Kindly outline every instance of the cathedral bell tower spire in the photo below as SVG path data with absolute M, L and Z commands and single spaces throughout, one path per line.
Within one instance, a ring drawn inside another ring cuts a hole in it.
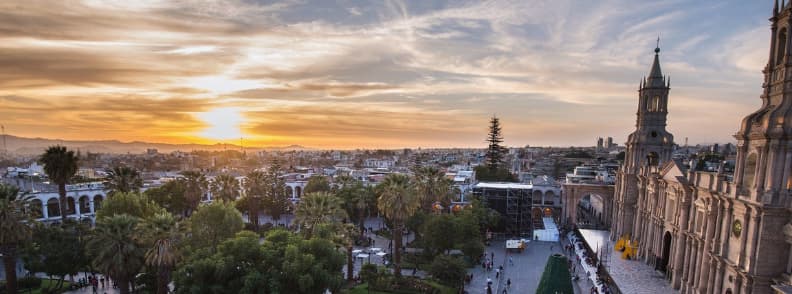
M 636 216 L 635 209 L 638 198 L 638 179 L 648 168 L 642 170 L 642 167 L 654 167 L 671 160 L 674 145 L 673 136 L 666 129 L 668 97 L 670 87 L 662 73 L 659 58 L 660 49 L 658 44 L 654 51 L 654 59 L 649 72 L 649 76 L 642 79 L 638 93 L 638 107 L 635 131 L 630 134 L 626 143 L 625 159 L 617 173 L 614 198 L 614 220 L 612 230 L 612 236 L 621 236 L 633 232 L 633 224 Z

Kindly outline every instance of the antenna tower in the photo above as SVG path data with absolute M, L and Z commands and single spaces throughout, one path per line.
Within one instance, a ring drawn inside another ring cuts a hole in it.
M 2 154 L 4 157 L 7 156 L 7 152 L 6 137 L 4 125 L 0 125 L 0 130 L 2 131 L 3 141 L 3 154 Z

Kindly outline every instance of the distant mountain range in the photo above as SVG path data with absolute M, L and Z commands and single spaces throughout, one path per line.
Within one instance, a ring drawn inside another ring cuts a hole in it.
M 31 138 L 19 137 L 11 135 L 5 135 L 5 138 L 0 135 L 0 154 L 3 150 L 3 139 L 5 139 L 5 145 L 9 153 L 20 155 L 33 155 L 43 153 L 47 147 L 58 144 L 66 146 L 70 149 L 77 150 L 84 152 L 121 154 L 130 153 L 142 153 L 151 148 L 156 149 L 161 153 L 168 153 L 174 151 L 183 151 L 187 152 L 195 150 L 217 151 L 228 150 L 240 150 L 241 146 L 233 144 L 216 144 L 212 145 L 198 144 L 175 144 L 142 142 L 138 141 L 128 142 L 123 142 L 116 140 L 69 140 L 38 138 Z M 312 150 L 308 148 L 298 145 L 290 145 L 288 146 L 245 146 L 244 149 L 249 152 L 263 150 Z

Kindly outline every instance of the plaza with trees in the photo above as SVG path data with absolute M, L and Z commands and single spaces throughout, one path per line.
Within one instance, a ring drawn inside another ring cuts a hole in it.
M 210 179 L 203 171 L 184 171 L 180 177 L 144 191 L 139 171 L 123 166 L 111 169 L 104 181 L 109 196 L 97 211 L 95 224 L 67 220 L 53 224 L 38 223 L 32 220 L 25 194 L 12 186 L 0 185 L 0 246 L 7 272 L 13 273 L 16 260 L 21 259 L 29 271 L 57 277 L 47 291 L 58 292 L 67 289 L 66 276 L 80 277 L 78 273 L 99 273 L 113 281 L 121 293 L 299 293 L 320 293 L 325 290 L 354 292 L 356 285 L 383 292 L 399 289 L 400 293 L 433 293 L 461 288 L 467 268 L 477 263 L 484 250 L 484 232 L 497 221 L 486 207 L 476 200 L 467 205 L 452 204 L 454 185 L 435 167 L 420 167 L 410 174 L 389 174 L 377 185 L 370 185 L 348 176 L 336 176 L 331 184 L 326 177 L 311 178 L 299 203 L 291 204 L 279 164 L 275 163 L 267 169 L 250 171 L 242 182 L 225 173 Z M 378 231 L 392 242 L 392 251 L 382 257 L 388 261 L 385 267 L 362 262 L 356 275 L 354 249 L 371 245 L 365 219 L 379 217 L 384 226 Z M 79 157 L 64 147 L 55 146 L 40 158 L 56 183 L 69 183 L 69 175 L 78 168 Z M 259 224 L 259 216 L 266 213 L 274 223 L 291 212 L 294 216 L 292 223 L 282 227 Z M 18 293 L 17 278 L 9 274 L 5 293 Z M 402 274 L 404 266 L 426 273 L 422 278 Z M 205 202 L 204 195 L 211 190 L 215 201 Z M 404 241 L 405 234 L 412 236 L 409 243 Z M 417 249 L 409 253 L 405 252 L 406 247 Z

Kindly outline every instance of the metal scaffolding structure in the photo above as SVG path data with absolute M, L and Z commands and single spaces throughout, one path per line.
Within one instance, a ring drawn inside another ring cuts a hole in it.
M 530 237 L 532 233 L 532 216 L 531 212 L 532 204 L 532 190 L 529 185 L 511 184 L 494 184 L 491 186 L 479 185 L 473 189 L 473 194 L 479 197 L 489 208 L 493 209 L 501 214 L 502 220 L 498 227 L 501 231 L 507 235 L 512 236 Z

